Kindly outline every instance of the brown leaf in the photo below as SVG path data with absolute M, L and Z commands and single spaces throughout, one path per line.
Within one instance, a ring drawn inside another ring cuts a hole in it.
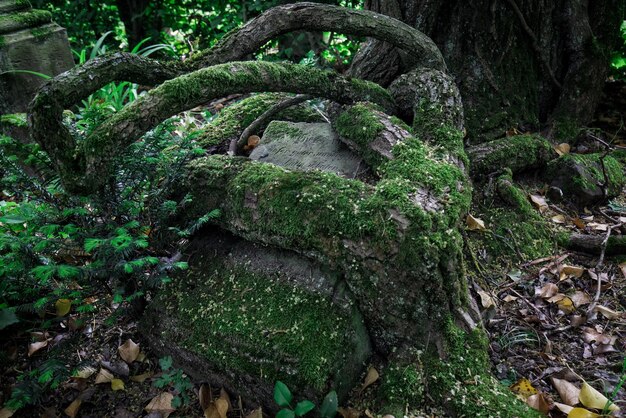
M 561 143 L 553 147 L 555 151 L 559 156 L 569 153 L 571 148 L 569 144 L 567 143 Z
M 611 309 L 602 305 L 597 305 L 594 309 L 595 312 L 599 312 L 608 319 L 612 320 L 613 319 L 617 319 L 622 317 L 623 313 L 622 312 L 618 312 Z
M 95 384 L 107 383 L 111 382 L 114 378 L 113 374 L 111 373 L 107 370 L 103 368 L 101 368 L 95 380 Z
M 589 344 L 595 342 L 599 344 L 612 344 L 616 341 L 616 337 L 609 336 L 597 331 L 593 328 L 587 327 L 580 328 L 583 332 L 583 340 Z
M 478 290 L 477 292 L 479 295 L 481 299 L 481 304 L 483 308 L 487 309 L 491 307 L 495 307 L 496 305 L 494 298 L 488 293 L 482 290 Z
M 568 405 L 556 402 L 554 402 L 554 405 L 562 412 L 566 414 L 570 414 L 568 413 L 574 409 L 574 408 Z
M 233 409 L 229 394 L 227 392 L 224 388 L 221 388 L 220 391 L 220 398 L 225 400 L 227 402 L 228 406 L 228 412 L 231 412 Z
M 32 356 L 34 353 L 46 347 L 51 339 L 47 339 L 47 340 L 36 342 L 29 344 L 28 349 L 28 357 Z
M 77 398 L 64 410 L 64 413 L 69 416 L 67 417 L 74 418 L 75 418 L 82 403 L 81 399 Z
M 581 219 L 577 217 L 573 219 L 573 222 L 578 229 L 583 230 L 587 227 L 586 226 L 585 222 Z
M 582 315 L 572 315 L 570 319 L 570 325 L 574 326 L 572 327 L 577 327 L 584 324 L 587 320 L 586 316 Z
M 583 305 L 588 304 L 592 301 L 591 300 L 588 294 L 582 291 L 577 291 L 572 295 L 570 297 L 576 308 L 577 308 Z
M 380 378 L 378 371 L 373 367 L 369 367 L 368 371 L 361 388 L 360 390 L 361 392 L 374 383 Z
M 559 279 L 560 281 L 573 277 L 578 278 L 582 277 L 582 276 L 585 271 L 585 269 L 581 267 L 575 266 L 563 265 L 565 266 L 562 266 L 559 272 Z
M 120 356 L 125 362 L 129 364 L 136 360 L 139 354 L 140 350 L 139 344 L 134 343 L 129 337 L 122 345 L 118 347 L 118 352 Z
M 167 418 L 171 413 L 175 411 L 175 408 L 172 407 L 171 403 L 173 399 L 173 395 L 168 392 L 163 392 L 154 397 L 150 402 L 144 409 L 148 413 L 156 412 L 162 415 L 163 418 Z
M 259 144 L 261 139 L 259 136 L 255 135 L 250 135 L 252 136 L 248 137 L 247 142 L 248 147 L 251 149 L 255 147 Z
M 14 414 L 16 411 L 11 410 L 5 407 L 5 408 L 0 409 L 0 418 L 9 418 L 14 415 Z
M 481 219 L 477 218 L 476 218 L 470 214 L 468 214 L 466 218 L 466 224 L 469 230 L 471 230 L 484 231 L 486 228 L 484 223 Z
M 203 411 L 207 409 L 210 404 L 212 399 L 212 395 L 211 391 L 210 386 L 206 384 L 202 384 L 199 390 L 198 397 L 199 395 L 199 401 L 201 408 Z
M 559 289 L 557 285 L 553 283 L 549 283 L 540 288 L 536 288 L 535 291 L 535 295 L 545 299 L 551 298 L 557 294 Z
M 626 262 L 623 262 L 618 265 L 622 273 L 623 277 L 625 277 L 626 279 Z
M 547 203 L 544 198 L 538 195 L 529 195 L 531 202 L 535 208 L 539 210 L 540 213 L 543 213 L 546 209 L 547 211 L 548 207 Z
M 131 381 L 139 383 L 142 383 L 149 378 L 150 378 L 154 375 L 153 374 L 152 372 L 147 372 L 139 375 L 131 376 L 130 379 Z
M 95 368 L 88 366 L 86 366 L 78 370 L 74 376 L 82 379 L 86 379 L 90 377 L 96 372 Z
M 518 297 L 508 294 L 501 300 L 508 303 L 514 301 L 518 299 Z
M 561 398 L 565 404 L 572 406 L 576 405 L 579 401 L 579 397 L 580 389 L 570 382 L 566 380 L 552 377 L 551 380 L 554 387 Z
M 204 410 L 204 414 L 205 418 L 225 418 L 228 410 L 228 402 L 222 398 L 218 398 L 213 402 Z
M 541 412 L 546 415 L 550 411 L 550 406 L 543 393 L 538 393 L 528 397 L 526 401 L 528 405 L 532 408 Z

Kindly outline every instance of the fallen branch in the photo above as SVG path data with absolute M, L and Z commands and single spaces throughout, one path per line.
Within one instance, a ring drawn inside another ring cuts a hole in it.
M 244 130 L 238 139 L 235 137 L 230 141 L 228 154 L 232 156 L 236 155 L 238 149 L 244 146 L 248 138 L 253 134 L 258 131 L 258 129 L 270 119 L 281 111 L 311 99 L 313 97 L 309 95 L 296 95 L 276 104 L 263 113 L 248 126 Z

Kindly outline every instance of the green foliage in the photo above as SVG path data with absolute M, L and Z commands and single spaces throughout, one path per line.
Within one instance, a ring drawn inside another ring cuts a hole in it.
M 190 379 L 185 375 L 181 369 L 173 368 L 171 355 L 159 359 L 159 364 L 163 372 L 153 384 L 156 388 L 164 388 L 169 387 L 173 388 L 176 393 L 171 403 L 172 407 L 178 408 L 184 405 L 189 405 L 191 401 L 190 393 L 193 388 L 193 385 Z
M 620 32 L 623 41 L 619 48 L 615 51 L 611 60 L 611 64 L 612 70 L 614 77 L 621 79 L 626 79 L 626 19 L 621 23 Z
M 299 401 L 293 409 L 291 403 L 293 399 L 293 396 L 287 385 L 280 381 L 276 381 L 274 389 L 274 399 L 277 404 L 283 408 L 276 414 L 276 418 L 288 418 L 301 417 L 312 411 L 315 407 L 315 404 L 309 400 Z M 320 414 L 321 418 L 334 418 L 337 412 L 338 404 L 337 395 L 335 391 L 331 391 L 326 396 L 320 408 Z

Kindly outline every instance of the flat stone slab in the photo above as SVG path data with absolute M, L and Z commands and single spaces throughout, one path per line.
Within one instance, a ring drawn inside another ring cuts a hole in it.
M 291 169 L 303 171 L 310 171 L 317 170 L 334 173 L 347 178 L 356 178 L 359 173 L 365 170 L 366 166 L 362 159 L 351 151 L 340 141 L 329 123 L 310 123 L 302 122 L 298 123 L 282 121 L 272 121 L 265 130 L 260 145 L 256 147 L 250 155 L 251 159 L 276 165 Z

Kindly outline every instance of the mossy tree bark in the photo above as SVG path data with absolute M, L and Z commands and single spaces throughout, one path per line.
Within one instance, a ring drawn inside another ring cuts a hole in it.
M 540 127 L 547 127 L 548 134 L 571 140 L 572 127 L 589 122 L 598 103 L 608 68 L 609 57 L 614 46 L 619 42 L 619 27 L 623 16 L 624 0 L 593 1 L 583 0 L 561 0 L 549 2 L 530 0 L 510 0 L 502 1 L 482 0 L 470 2 L 459 0 L 367 0 L 365 8 L 389 15 L 417 28 L 433 39 L 440 48 L 451 71 L 458 83 L 466 107 L 469 136 L 475 141 L 495 138 L 507 128 L 520 124 L 535 131 Z M 368 42 L 355 59 L 350 73 L 355 76 L 388 85 L 406 70 L 398 53 L 392 45 L 377 40 Z

